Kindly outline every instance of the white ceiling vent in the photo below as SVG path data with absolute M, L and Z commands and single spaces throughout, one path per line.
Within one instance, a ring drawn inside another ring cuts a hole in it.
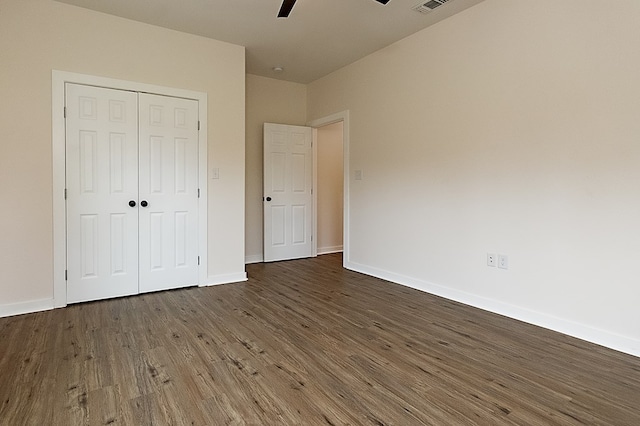
M 412 9 L 415 10 L 421 13 L 428 13 L 448 2 L 449 0 L 432 0 L 419 4 Z

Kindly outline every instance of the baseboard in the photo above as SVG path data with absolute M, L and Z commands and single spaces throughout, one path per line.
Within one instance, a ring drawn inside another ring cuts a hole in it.
M 347 262 L 344 268 L 399 284 L 487 311 L 505 316 L 593 343 L 621 352 L 640 357 L 640 340 L 618 335 L 613 333 L 535 311 L 479 296 L 421 280 L 353 262 Z
M 317 252 L 318 255 L 335 253 L 342 252 L 343 252 L 343 248 L 342 244 L 337 246 L 324 247 L 322 248 L 318 247 Z
M 225 284 L 235 283 L 240 282 L 247 281 L 247 276 L 246 272 L 241 272 L 243 273 L 225 274 L 217 275 L 208 277 L 207 282 L 199 285 L 201 287 L 211 286 Z
M 12 304 L 0 305 L 0 318 L 37 312 L 50 310 L 54 309 L 54 299 L 39 299 L 41 300 L 36 300 Z M 218 275 L 209 277 L 206 283 L 199 285 L 202 287 L 247 281 L 247 276 L 245 272 L 241 272 L 243 273 Z
M 330 254 L 332 253 L 343 252 L 343 246 L 331 246 L 333 247 L 317 248 L 317 255 Z M 260 254 L 256 255 L 249 255 L 245 256 L 245 264 L 261 263 L 264 262 L 264 257 Z
M 25 302 L 4 305 L 0 305 L 0 317 L 6 317 L 25 314 L 54 309 L 54 299 L 42 299 Z
M 260 263 L 261 263 L 265 260 L 264 259 L 263 255 L 259 254 L 257 255 L 249 255 L 245 256 L 245 264 Z

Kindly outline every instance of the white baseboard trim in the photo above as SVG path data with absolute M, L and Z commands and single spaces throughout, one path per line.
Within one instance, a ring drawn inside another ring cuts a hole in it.
M 345 268 L 412 288 L 487 311 L 505 316 L 603 346 L 621 352 L 640 357 L 640 340 L 635 339 L 605 331 L 547 314 L 508 304 L 421 280 L 353 262 L 346 262 Z
M 4 305 L 0 305 L 0 318 L 50 310 L 55 309 L 53 297 L 52 299 L 43 299 Z M 215 276 L 209 276 L 206 283 L 199 285 L 201 287 L 248 281 L 246 272 L 241 273 L 217 275 Z
M 259 254 L 257 255 L 249 255 L 245 256 L 245 264 L 260 263 L 261 263 L 265 260 L 264 259 L 263 255 Z
M 54 309 L 54 299 L 39 299 L 41 300 L 36 300 L 11 304 L 0 305 L 0 317 L 6 317 L 25 314 L 43 311 L 50 310 Z
M 335 253 L 339 252 L 343 252 L 343 245 L 338 245 L 340 246 L 336 246 L 324 247 L 322 248 L 318 247 L 317 252 L 318 255 Z
M 243 273 L 224 274 L 212 276 L 208 276 L 207 282 L 200 284 L 199 287 L 213 286 L 217 285 L 234 283 L 246 281 L 248 280 L 246 272 L 241 272 Z

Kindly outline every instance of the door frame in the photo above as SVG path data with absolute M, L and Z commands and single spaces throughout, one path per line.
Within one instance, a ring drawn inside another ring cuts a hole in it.
M 343 267 L 347 267 L 350 262 L 349 224 L 350 220 L 349 211 L 349 194 L 350 182 L 349 178 L 350 174 L 349 161 L 349 110 L 345 110 L 334 114 L 310 121 L 307 125 L 313 129 L 313 143 L 312 150 L 313 172 L 313 228 L 313 232 L 314 238 L 312 248 L 312 256 L 317 256 L 317 189 L 317 149 L 317 128 L 332 124 L 339 122 L 343 122 Z
M 114 89 L 148 93 L 190 99 L 198 101 L 200 129 L 198 133 L 198 179 L 200 194 L 198 206 L 198 249 L 200 260 L 198 276 L 198 285 L 205 285 L 208 276 L 207 235 L 207 193 L 207 93 L 201 92 L 96 76 L 56 70 L 52 70 L 52 167 L 53 181 L 52 190 L 53 212 L 53 278 L 54 308 L 67 306 L 66 272 L 67 254 L 66 233 L 66 204 L 64 195 L 66 178 L 65 173 L 66 155 L 65 148 L 66 143 L 64 110 L 65 102 L 65 83 L 72 83 Z

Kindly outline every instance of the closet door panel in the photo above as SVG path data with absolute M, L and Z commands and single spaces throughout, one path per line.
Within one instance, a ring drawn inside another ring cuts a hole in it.
M 138 203 L 138 117 L 137 94 L 125 91 L 73 84 L 66 84 L 66 181 L 67 203 L 67 302 L 71 303 L 136 294 L 138 290 L 138 209 L 129 205 L 131 201 Z
M 140 237 L 139 256 L 140 292 L 147 292 L 196 285 L 198 281 L 198 123 L 198 101 L 147 94 L 139 94 L 140 110 L 139 142 L 140 146 Z

